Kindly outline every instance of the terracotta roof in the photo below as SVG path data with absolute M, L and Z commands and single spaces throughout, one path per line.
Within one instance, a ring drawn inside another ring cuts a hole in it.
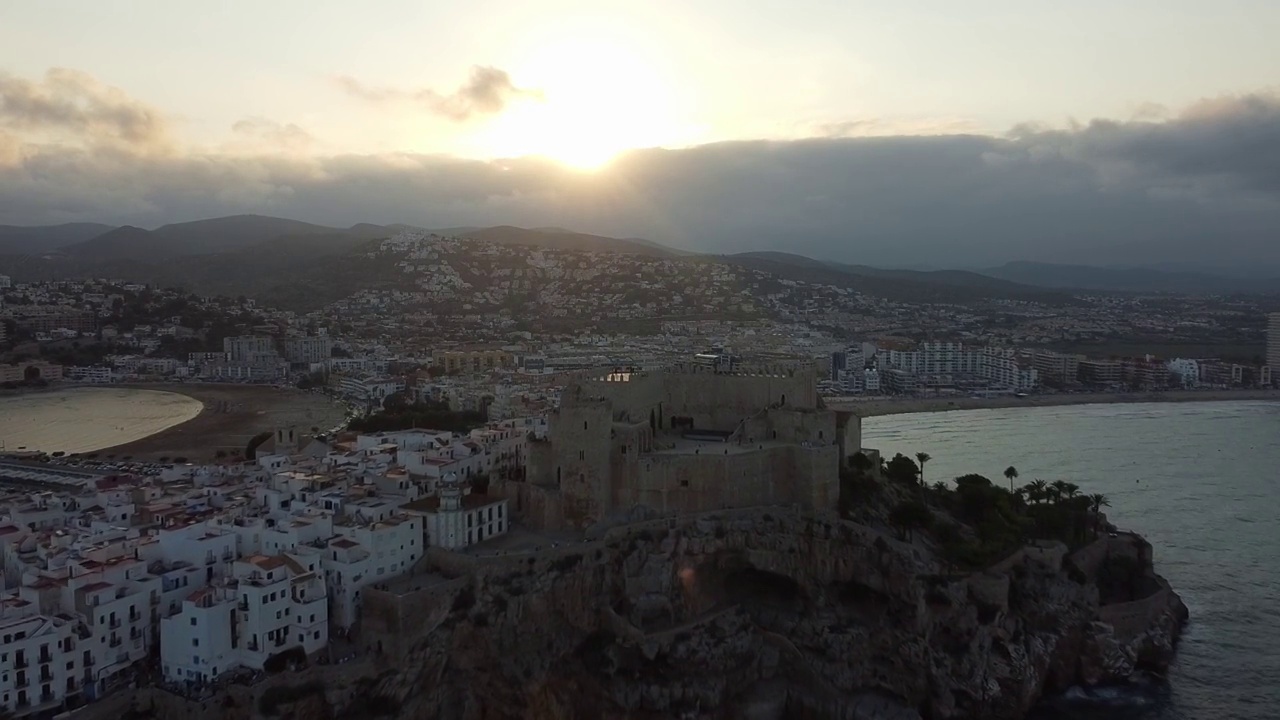
M 93 592 L 112 587 L 112 584 L 108 582 L 96 582 L 82 587 L 79 589 L 83 592 Z
M 274 556 L 254 555 L 245 560 L 264 570 L 273 570 L 284 565 L 286 561 L 284 557 L 279 555 Z
M 330 545 L 345 549 L 358 546 L 360 544 L 346 538 L 340 538 L 331 542 Z

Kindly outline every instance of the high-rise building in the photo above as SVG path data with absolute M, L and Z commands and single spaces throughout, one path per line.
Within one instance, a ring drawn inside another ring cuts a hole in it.
M 1280 367 L 1280 312 L 1269 314 L 1267 333 L 1267 342 L 1266 365 L 1272 368 Z
M 313 337 L 296 337 L 286 338 L 283 343 L 285 359 L 292 363 L 316 363 L 326 361 L 332 354 L 332 340 L 326 336 L 315 336 Z
M 275 352 L 274 341 L 272 337 L 252 336 L 224 337 L 224 351 L 228 354 L 229 362 L 238 363 L 249 361 L 252 356 Z

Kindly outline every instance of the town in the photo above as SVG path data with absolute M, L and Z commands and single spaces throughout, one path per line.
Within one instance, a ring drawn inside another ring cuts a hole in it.
M 580 545 L 626 524 L 734 508 L 787 506 L 822 514 L 837 507 L 840 474 L 854 454 L 877 455 L 861 445 L 860 401 L 871 398 L 1008 397 L 1111 391 L 1269 387 L 1280 339 L 1280 315 L 1271 314 L 1267 357 L 1089 355 L 1060 349 L 1064 340 L 1112 341 L 1152 332 L 1183 336 L 1186 345 L 1258 344 L 1263 330 L 1236 320 L 1264 313 L 1246 299 L 1211 299 L 1174 305 L 1137 297 L 1075 296 L 1069 306 L 989 300 L 960 305 L 878 299 L 846 288 L 718 269 L 684 278 L 669 261 L 632 256 L 490 247 L 464 248 L 469 241 L 405 233 L 378 246 L 419 289 L 359 292 L 307 312 L 273 309 L 249 298 L 207 297 L 117 280 L 0 283 L 0 347 L 6 348 L 0 381 L 9 394 L 79 386 L 248 386 L 269 394 L 311 392 L 341 407 L 345 420 L 333 427 L 277 426 L 242 445 L 207 446 L 198 457 L 132 457 L 0 447 L 0 565 L 4 576 L 0 705 L 21 717 L 75 708 L 137 683 L 153 683 L 184 697 L 201 698 L 227 682 L 253 683 L 265 673 L 347 661 L 380 651 L 363 630 L 362 607 L 444 579 L 433 570 L 455 555 L 476 562 Z M 666 302 L 690 309 L 644 328 L 627 323 L 659 313 Z M 586 322 L 584 331 L 555 329 L 564 317 Z

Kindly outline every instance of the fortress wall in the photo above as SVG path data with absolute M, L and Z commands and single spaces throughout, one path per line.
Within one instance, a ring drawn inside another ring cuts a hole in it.
M 507 499 L 509 512 L 522 524 L 533 529 L 543 531 L 563 528 L 563 498 L 559 490 L 529 482 L 501 481 L 491 483 L 489 493 L 494 496 Z
M 815 445 L 833 445 L 838 443 L 835 412 L 827 410 L 815 410 L 805 411 L 791 410 L 783 407 L 769 409 L 767 415 L 770 431 L 769 439 L 775 439 L 782 442 L 807 443 Z
M 769 406 L 781 404 L 804 408 L 816 408 L 816 388 L 812 383 L 812 378 L 801 373 L 791 376 L 750 376 L 692 372 L 688 373 L 671 373 L 666 375 L 663 402 L 668 424 L 671 416 L 693 417 L 696 428 L 734 431 L 741 420 Z
M 367 644 L 381 643 L 384 650 L 393 656 L 399 656 L 409 649 L 400 646 L 403 639 L 424 636 L 447 616 L 457 596 L 472 585 L 471 577 L 461 576 L 411 592 L 399 593 L 368 587 L 362 591 L 363 598 L 361 614 L 361 639 Z
M 553 457 L 552 466 L 548 473 L 552 479 L 549 484 L 559 487 L 562 499 L 564 521 L 569 527 L 585 528 L 607 515 L 611 483 L 608 471 L 611 446 L 610 437 L 613 425 L 611 405 L 607 402 L 594 402 L 589 404 L 564 408 L 553 416 L 549 425 L 549 434 Z
M 569 398 L 571 406 L 577 391 L 583 397 L 608 397 L 615 414 L 628 413 L 632 422 L 648 422 L 650 413 L 654 415 L 655 425 L 660 412 L 659 406 L 663 398 L 664 374 L 654 374 L 639 372 L 627 375 L 627 380 L 613 380 L 601 379 L 609 375 L 599 373 L 593 374 L 590 379 L 581 380 L 576 387 L 566 392 L 565 396 Z
M 714 444 L 706 452 L 698 454 L 660 454 L 644 456 L 636 465 L 635 483 L 621 484 L 614 490 L 613 503 L 615 507 L 628 507 L 641 504 L 665 514 L 695 513 L 734 507 L 801 504 L 806 507 L 815 500 L 814 486 L 824 485 L 819 470 L 829 464 L 826 474 L 835 479 L 835 447 L 809 449 L 772 446 L 762 450 L 725 454 L 717 453 Z M 825 488 L 816 494 L 821 497 L 828 493 Z
M 862 418 L 854 412 L 840 411 L 836 413 L 837 436 L 840 449 L 840 462 L 843 466 L 849 457 L 861 450 L 862 430 Z

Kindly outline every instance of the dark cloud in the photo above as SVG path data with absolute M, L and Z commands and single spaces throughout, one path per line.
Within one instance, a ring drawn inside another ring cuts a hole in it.
M 339 87 L 353 97 L 372 103 L 399 102 L 410 102 L 451 120 L 461 122 L 480 115 L 492 115 L 501 112 L 512 99 L 520 96 L 536 98 L 542 97 L 539 91 L 519 88 L 515 85 L 506 71 L 491 66 L 474 66 L 467 82 L 450 94 L 443 94 L 431 89 L 407 91 L 392 88 L 369 86 L 349 76 L 339 76 L 335 80 Z
M 81 139 L 95 142 L 121 143 L 137 147 L 155 148 L 167 145 L 169 136 L 167 123 L 157 110 L 128 96 L 122 90 L 104 85 L 86 73 L 63 68 L 55 68 L 48 71 L 42 81 L 31 81 L 0 72 L 0 126 L 18 130 L 35 131 L 43 134 L 66 133 Z
M 503 224 L 573 227 L 587 232 L 644 237 L 710 253 L 779 248 L 823 258 L 879 265 L 981 266 L 1019 259 L 1098 264 L 1178 263 L 1222 266 L 1231 261 L 1280 272 L 1280 250 L 1273 236 L 1280 223 L 1280 112 L 1273 96 L 1256 95 L 1208 101 L 1163 121 L 1097 121 L 1065 129 L 1022 126 L 1004 137 L 958 135 L 725 142 L 677 150 L 654 149 L 627 153 L 596 173 L 584 173 L 533 158 L 486 162 L 414 154 L 317 156 L 285 153 L 153 154 L 116 146 L 78 147 L 25 142 L 19 128 L 0 126 L 0 224 L 32 224 L 84 220 L 145 225 L 247 211 L 344 226 L 360 221 L 436 226 Z M 292 131 L 271 121 L 246 121 L 239 134 L 262 135 Z

